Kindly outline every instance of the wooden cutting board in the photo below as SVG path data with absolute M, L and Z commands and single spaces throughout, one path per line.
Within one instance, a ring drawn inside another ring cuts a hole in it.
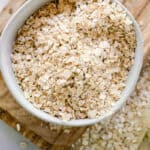
M 0 118 L 2 118 L 6 122 L 12 126 L 15 127 L 18 122 L 21 126 L 21 133 L 26 136 L 30 139 L 40 147 L 44 149 L 50 149 L 54 150 L 69 149 L 69 146 L 77 140 L 84 131 L 85 131 L 86 127 L 82 128 L 71 128 L 67 129 L 63 127 L 57 126 L 57 128 L 53 125 L 46 123 L 35 117 L 30 114 L 25 110 L 18 104 L 16 102 L 9 92 L 3 80 L 1 74 L 0 77 Z M 145 56 L 148 56 L 150 53 L 150 41 L 149 43 L 150 35 L 150 0 L 120 0 L 132 13 L 134 15 L 140 26 L 142 31 L 144 42 L 144 50 Z M 2 31 L 3 27 L 4 27 L 8 20 L 12 15 L 26 0 L 9 0 L 8 4 L 7 5 L 0 14 L 0 31 Z M 148 57 L 144 57 L 146 62 Z

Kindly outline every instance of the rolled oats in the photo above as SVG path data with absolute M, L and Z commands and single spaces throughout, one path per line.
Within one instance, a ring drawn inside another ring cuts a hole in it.
M 98 0 L 61 0 L 57 9 L 54 3 L 48 3 L 37 11 L 31 16 L 27 20 L 18 33 L 13 49 L 12 58 L 13 68 L 19 85 L 24 92 L 25 98 L 31 102 L 36 107 L 54 116 L 64 120 L 91 118 L 96 118 L 102 115 L 108 111 L 116 101 L 118 101 L 124 88 L 130 68 L 133 63 L 136 44 L 135 31 L 131 20 L 121 8 L 119 5 L 113 2 Z

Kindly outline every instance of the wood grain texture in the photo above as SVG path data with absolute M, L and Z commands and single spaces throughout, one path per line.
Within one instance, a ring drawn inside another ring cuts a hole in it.
M 36 134 L 32 131 L 30 130 L 22 124 L 20 126 L 20 131 L 19 131 L 22 135 L 28 139 L 33 143 L 39 147 L 40 148 L 44 150 L 48 150 L 49 149 L 51 145 L 42 138 Z M 5 111 L 0 109 L 0 119 L 4 121 L 4 122 L 8 124 L 12 127 L 17 130 L 16 128 L 16 124 L 20 124 L 20 122 L 10 115 Z
M 138 17 L 147 5 L 149 2 L 149 0 L 126 0 L 124 3 L 125 5 L 130 11 L 134 16 L 136 19 Z
M 150 41 L 149 43 L 150 37 L 150 0 L 148 4 L 147 2 L 142 12 L 141 11 L 137 18 L 137 20 L 141 26 L 142 34 L 144 42 L 144 49 L 145 59 L 146 61 L 149 55 L 150 57 Z
M 85 128 L 69 128 L 70 132 L 66 134 L 66 129 L 62 128 L 59 130 L 54 130 L 51 125 L 50 125 L 31 115 L 18 104 L 16 102 L 9 92 L 3 80 L 1 74 L 0 76 L 0 108 L 1 108 L 9 113 L 15 121 L 14 122 L 18 121 L 19 122 L 24 126 L 25 130 L 30 130 L 27 132 L 29 135 L 29 131 L 33 131 L 30 133 L 33 134 L 32 132 L 33 132 L 38 135 L 38 139 L 36 137 L 35 140 L 36 140 L 40 139 L 40 137 L 44 140 L 51 144 L 49 146 L 47 149 L 53 148 L 51 149 L 54 150 L 64 150 L 69 149 L 69 145 L 70 145 L 76 141 L 80 135 L 84 132 Z M 144 40 L 144 50 L 145 56 L 146 56 L 150 55 L 150 41 L 149 43 L 150 35 L 150 0 L 122 0 L 122 1 L 133 14 L 134 15 L 141 26 L 143 38 Z M 4 10 L 0 13 L 0 30 L 1 32 L 3 28 L 8 20 L 11 16 L 25 1 L 26 0 L 10 0 L 8 4 Z M 146 61 L 149 61 L 148 57 L 144 57 Z M 5 121 L 9 123 L 9 122 L 4 119 Z M 60 146 L 60 145 L 64 145 L 65 146 Z M 11 123 L 13 120 L 12 118 Z

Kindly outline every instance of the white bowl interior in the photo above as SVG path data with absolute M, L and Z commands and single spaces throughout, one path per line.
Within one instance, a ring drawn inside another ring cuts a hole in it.
M 2 34 L 1 40 L 0 43 L 0 68 L 6 83 L 8 87 L 12 94 L 20 105 L 24 107 L 27 111 L 45 121 L 56 124 L 68 126 L 81 126 L 90 125 L 96 123 L 105 119 L 109 117 L 114 113 L 122 106 L 134 89 L 135 86 L 139 76 L 140 71 L 142 66 L 143 58 L 143 42 L 142 40 L 140 31 L 138 26 L 132 15 L 130 13 L 121 3 L 116 0 L 113 0 L 118 3 L 119 3 L 131 18 L 133 20 L 135 28 L 137 40 L 137 46 L 135 56 L 135 61 L 129 73 L 127 83 L 126 81 L 126 86 L 123 92 L 122 93 L 120 100 L 116 102 L 116 103 L 109 112 L 102 116 L 96 119 L 84 119 L 78 120 L 64 121 L 52 116 L 36 108 L 29 102 L 24 98 L 22 90 L 20 88 L 17 83 L 12 69 L 11 60 L 12 45 L 15 39 L 17 31 L 23 24 L 28 17 L 36 10 L 44 4 L 51 0 L 42 0 L 38 1 L 32 0 L 28 0 L 13 16 L 6 26 Z

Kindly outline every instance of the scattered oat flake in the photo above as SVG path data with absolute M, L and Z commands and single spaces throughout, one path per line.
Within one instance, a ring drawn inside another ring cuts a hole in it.
M 20 143 L 20 148 L 24 150 L 27 149 L 27 143 L 23 142 Z
M 140 21 L 139 22 L 140 27 L 143 27 L 144 24 L 142 20 Z
M 21 128 L 20 124 L 18 123 L 17 122 L 16 127 L 17 131 L 20 132 Z

